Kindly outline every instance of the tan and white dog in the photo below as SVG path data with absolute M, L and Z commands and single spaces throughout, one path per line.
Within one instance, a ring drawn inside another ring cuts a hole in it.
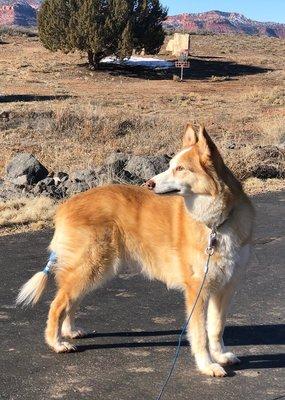
M 241 185 L 225 165 L 215 145 L 203 127 L 196 133 L 192 126 L 188 124 L 183 141 L 183 148 L 170 162 L 169 169 L 148 181 L 145 187 L 114 185 L 96 188 L 72 197 L 59 207 L 55 219 L 55 232 L 49 248 L 58 259 L 53 268 L 58 290 L 50 307 L 45 335 L 47 344 L 56 352 L 65 352 L 74 348 L 69 342 L 62 341 L 62 337 L 76 338 L 84 333 L 74 327 L 74 312 L 85 293 L 97 287 L 117 272 L 121 264 L 132 262 L 140 265 L 142 272 L 149 277 L 162 281 L 170 288 L 178 288 L 185 293 L 186 313 L 190 312 L 203 278 L 206 256 L 205 251 L 211 227 L 216 226 L 217 240 L 215 252 L 211 258 L 207 278 L 191 320 L 188 335 L 197 366 L 204 374 L 212 376 L 226 376 L 223 365 L 234 364 L 240 360 L 232 353 L 226 351 L 222 338 L 228 306 L 239 277 L 249 257 L 254 213 L 253 208 Z M 42 294 L 48 276 L 42 271 L 33 276 L 22 288 L 17 299 L 18 303 L 35 303 Z M 207 325 L 205 312 L 207 307 Z

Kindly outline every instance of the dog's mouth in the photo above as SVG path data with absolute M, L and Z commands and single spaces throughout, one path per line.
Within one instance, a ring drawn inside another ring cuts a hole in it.
M 173 190 L 162 192 L 155 192 L 156 194 L 163 195 L 171 195 L 178 194 L 182 191 L 178 189 L 173 189 Z

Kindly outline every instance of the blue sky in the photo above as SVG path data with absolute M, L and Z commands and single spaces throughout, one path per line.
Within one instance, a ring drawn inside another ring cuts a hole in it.
M 169 15 L 173 15 L 185 12 L 193 13 L 214 10 L 238 12 L 243 14 L 249 18 L 260 21 L 285 22 L 285 0 L 199 0 L 161 0 L 162 4 L 166 5 L 169 9 Z

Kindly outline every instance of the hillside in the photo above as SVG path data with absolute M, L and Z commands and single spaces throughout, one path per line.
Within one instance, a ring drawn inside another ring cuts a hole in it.
M 0 5 L 0 25 L 9 26 L 15 25 L 17 26 L 30 27 L 36 25 L 36 9 L 26 2 L 19 2 L 14 4 L 6 4 Z
M 236 34 L 263 35 L 271 37 L 285 38 L 285 24 L 281 24 L 272 22 L 260 22 L 252 20 L 238 13 L 230 12 L 211 11 L 207 12 L 194 14 L 188 13 L 181 14 L 168 17 L 164 25 L 166 29 L 171 31 L 180 30 L 195 33 L 200 33 L 205 31 L 217 34 Z M 36 26 L 36 17 L 37 11 L 41 4 L 42 0 L 0 0 L 0 25 Z
M 199 13 L 196 14 L 186 13 L 168 17 L 165 23 L 165 27 L 172 30 L 183 30 L 189 32 L 201 32 L 205 31 L 220 34 L 238 34 L 259 35 L 263 35 L 273 37 L 285 38 L 285 24 L 280 24 L 272 22 L 259 22 L 247 18 L 241 14 L 232 12 L 210 11 L 209 12 Z
M 32 26 L 36 26 L 37 9 L 39 8 L 40 2 L 36 0 L 0 0 L 0 26 L 14 26 L 12 25 L 28 27 Z

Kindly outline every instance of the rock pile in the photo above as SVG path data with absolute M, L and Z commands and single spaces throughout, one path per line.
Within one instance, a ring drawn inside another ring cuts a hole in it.
M 48 171 L 32 154 L 26 153 L 19 153 L 14 156 L 7 166 L 5 178 L 0 181 L 0 200 L 6 200 L 17 197 L 24 196 L 31 197 L 41 195 L 47 196 L 56 199 L 61 199 L 103 184 L 112 183 L 119 183 L 136 184 L 140 185 L 153 176 L 164 171 L 168 168 L 170 157 L 166 155 L 154 156 L 139 156 L 117 152 L 110 155 L 105 161 L 104 165 L 82 170 L 76 171 L 72 173 Z M 285 178 L 284 149 L 276 146 L 259 146 L 254 149 L 254 157 L 252 156 L 251 162 L 245 163 L 246 169 L 243 174 L 244 178 L 255 177 L 262 179 L 275 178 Z M 231 149 L 236 149 L 231 144 Z
M 146 180 L 155 175 L 167 169 L 170 158 L 166 155 L 158 156 L 137 156 L 121 153 L 114 153 L 109 156 L 103 166 L 76 171 L 72 173 L 48 171 L 32 154 L 26 153 L 17 153 L 7 165 L 5 178 L 0 181 L 0 200 L 6 200 L 13 197 L 26 196 L 30 197 L 40 195 L 47 196 L 56 199 L 61 199 L 72 195 L 106 183 L 117 183 L 142 184 Z

